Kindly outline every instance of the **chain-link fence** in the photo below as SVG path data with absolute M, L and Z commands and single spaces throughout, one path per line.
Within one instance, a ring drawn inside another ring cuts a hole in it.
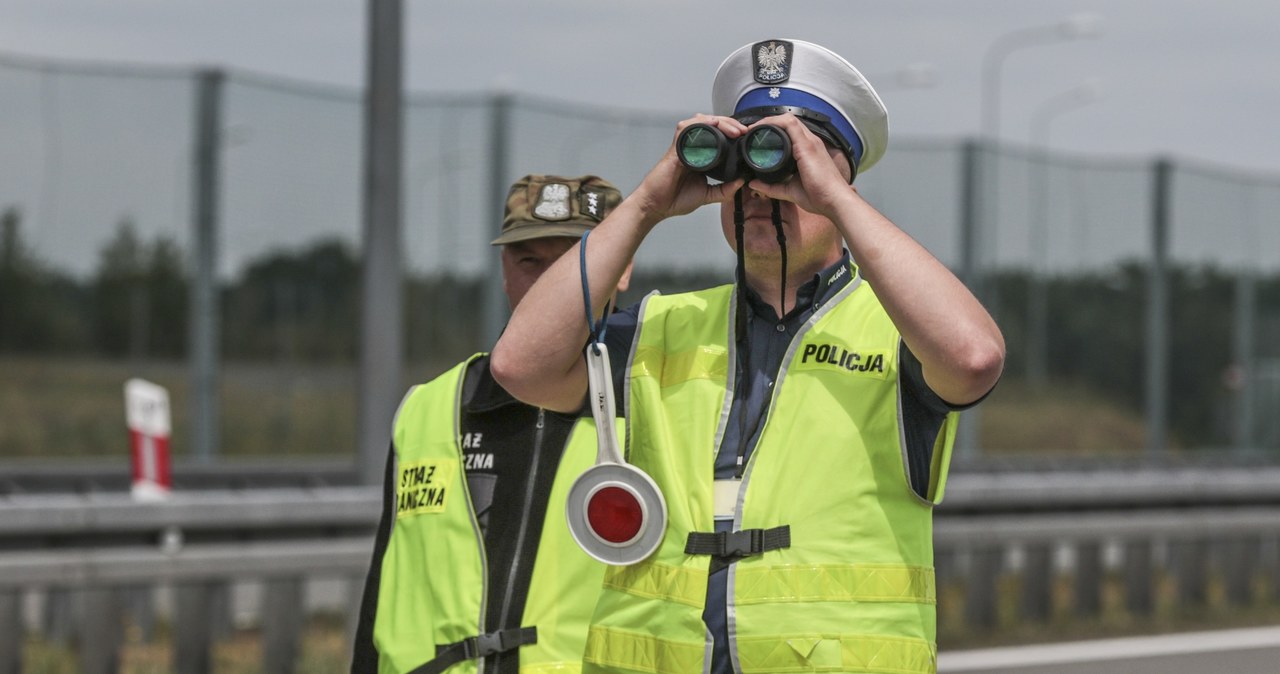
M 119 387 L 125 375 L 147 376 L 169 386 L 175 398 L 175 445 L 182 450 L 190 371 L 192 264 L 197 219 L 210 217 L 216 275 L 221 453 L 351 453 L 354 442 L 362 203 L 363 106 L 360 92 L 246 73 L 76 64 L 0 55 L 0 455 L 115 452 L 120 441 Z M 1280 449 L 1273 425 L 1280 407 L 1274 363 L 1280 350 L 1280 179 L 1184 161 L 1083 156 L 960 140 L 894 139 L 884 160 L 857 181 L 862 194 L 968 281 L 998 318 L 1009 342 L 1010 358 L 1001 392 L 1085 391 L 1141 421 L 1145 447 Z M 629 191 L 667 147 L 680 113 L 641 112 L 577 105 L 521 95 L 464 95 L 418 92 L 405 102 L 403 243 L 407 368 L 398 390 L 489 344 L 500 282 L 490 245 L 506 186 L 524 173 L 598 174 Z M 706 208 L 657 229 L 638 254 L 635 297 L 648 288 L 675 289 L 730 279 L 733 257 L 723 242 L 715 209 Z M 970 440 L 972 452 L 1003 443 L 985 433 Z

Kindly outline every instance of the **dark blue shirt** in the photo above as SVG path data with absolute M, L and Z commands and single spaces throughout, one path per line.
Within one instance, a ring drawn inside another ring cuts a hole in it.
M 856 272 L 847 251 L 839 262 L 823 270 L 797 289 L 796 302 L 780 319 L 772 307 L 750 288 L 746 289 L 747 320 L 743 338 L 739 338 L 736 384 L 729 417 L 715 463 L 715 479 L 731 479 L 737 476 L 759 439 L 774 386 L 790 343 L 813 313 L 852 281 Z M 959 408 L 942 401 L 924 382 L 921 365 L 905 345 L 901 343 L 899 376 L 902 392 L 904 432 L 906 436 L 908 471 L 913 489 L 923 496 L 928 489 L 933 443 L 948 411 Z M 709 575 L 707 600 L 703 618 L 714 639 L 711 674 L 728 674 L 732 672 L 727 649 L 727 571 L 723 569 Z M 637 331 L 639 307 L 639 303 L 610 315 L 604 339 L 611 355 L 616 400 L 624 400 L 625 366 Z M 717 530 L 732 531 L 732 520 L 716 521 Z

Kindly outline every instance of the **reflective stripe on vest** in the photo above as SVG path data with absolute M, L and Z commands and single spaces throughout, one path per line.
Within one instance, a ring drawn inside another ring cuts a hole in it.
M 464 374 L 473 357 L 428 383 L 411 389 L 402 402 L 394 426 L 398 513 L 383 560 L 374 632 L 381 674 L 406 673 L 436 657 L 438 647 L 477 637 L 482 633 L 488 588 L 483 545 L 466 482 L 460 443 L 459 403 Z M 552 487 L 524 611 L 519 627 L 537 627 L 537 642 L 518 647 L 521 674 L 572 674 L 580 670 L 589 619 L 598 594 L 605 567 L 580 550 L 568 532 L 564 512 L 566 495 L 573 480 L 594 462 L 597 447 L 593 421 L 585 418 L 575 425 L 565 448 Z M 447 668 L 450 673 L 477 672 L 477 660 L 465 660 Z
M 736 504 L 735 531 L 789 526 L 792 545 L 737 562 L 728 570 L 730 654 L 742 672 L 825 671 L 927 673 L 935 671 L 935 585 L 932 568 L 931 503 L 917 497 L 908 481 L 898 394 L 898 334 L 867 284 L 857 278 L 812 316 L 789 346 L 755 452 L 750 457 Z M 650 295 L 641 307 L 639 332 L 628 371 L 629 459 L 656 478 L 667 499 L 671 519 L 662 546 L 652 559 L 629 569 L 609 569 L 588 642 L 586 671 L 704 671 L 710 647 L 701 618 L 709 557 L 683 553 L 689 531 L 714 531 L 713 465 L 733 391 L 732 286 L 667 297 Z M 934 493 L 941 493 L 956 418 L 950 414 L 935 450 Z

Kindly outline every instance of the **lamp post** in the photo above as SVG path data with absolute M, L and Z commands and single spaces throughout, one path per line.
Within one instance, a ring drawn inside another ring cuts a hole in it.
M 962 246 L 974 252 L 967 259 L 962 278 L 977 297 L 998 317 L 999 301 L 997 289 L 985 283 L 985 255 L 995 258 L 994 253 L 986 253 L 987 242 L 997 242 L 998 182 L 998 160 L 1000 85 L 1003 64 L 1009 55 L 1020 49 L 1037 45 L 1096 36 L 1100 34 L 1101 20 L 1097 14 L 1079 13 L 1052 24 L 1027 27 L 1000 35 L 989 45 L 983 56 L 981 74 L 980 121 L 983 145 L 978 146 L 978 160 L 974 176 L 975 214 L 962 234 Z M 966 410 L 957 439 L 957 454 L 967 457 L 977 454 L 980 410 Z
M 1029 272 L 1028 305 L 1027 309 L 1028 333 L 1027 377 L 1029 385 L 1036 390 L 1043 388 L 1047 375 L 1047 325 L 1048 319 L 1046 286 L 1044 275 L 1048 261 L 1048 196 L 1050 123 L 1060 115 L 1095 102 L 1101 97 L 1097 80 L 1091 79 L 1044 100 L 1034 111 L 1031 124 L 1031 147 L 1040 151 L 1041 156 L 1035 164 L 1030 197 L 1032 220 L 1030 233 L 1032 262 Z
M 1010 54 L 1022 48 L 1070 40 L 1096 37 L 1101 34 L 1101 16 L 1091 13 L 1080 13 L 1068 17 L 1054 24 L 1033 26 L 1016 30 L 997 37 L 989 46 L 983 58 L 981 80 L 981 120 L 983 137 L 991 141 L 998 141 L 1000 109 L 1000 85 L 1003 64 Z

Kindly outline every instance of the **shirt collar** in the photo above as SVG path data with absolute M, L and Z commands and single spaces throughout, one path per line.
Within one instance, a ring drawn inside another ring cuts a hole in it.
M 840 260 L 817 273 L 812 282 L 816 284 L 817 290 L 812 299 L 812 307 L 815 311 L 832 298 L 848 285 L 856 275 L 857 270 L 848 251 L 844 250 Z
M 493 377 L 489 368 L 489 357 L 486 355 L 471 365 L 471 368 L 480 368 L 474 377 L 468 376 L 465 381 L 463 393 L 463 405 L 467 412 L 475 413 L 491 411 L 504 406 L 519 402 L 499 385 Z
M 796 314 L 797 309 L 802 309 L 805 315 L 815 311 L 837 294 L 855 277 L 857 271 L 846 249 L 837 262 L 821 270 L 797 289 L 796 296 L 796 306 L 788 312 L 786 319 Z M 748 286 L 746 290 L 746 297 L 755 312 L 759 312 L 763 309 L 769 309 L 764 315 L 773 314 L 772 309 L 763 300 L 756 291 Z

